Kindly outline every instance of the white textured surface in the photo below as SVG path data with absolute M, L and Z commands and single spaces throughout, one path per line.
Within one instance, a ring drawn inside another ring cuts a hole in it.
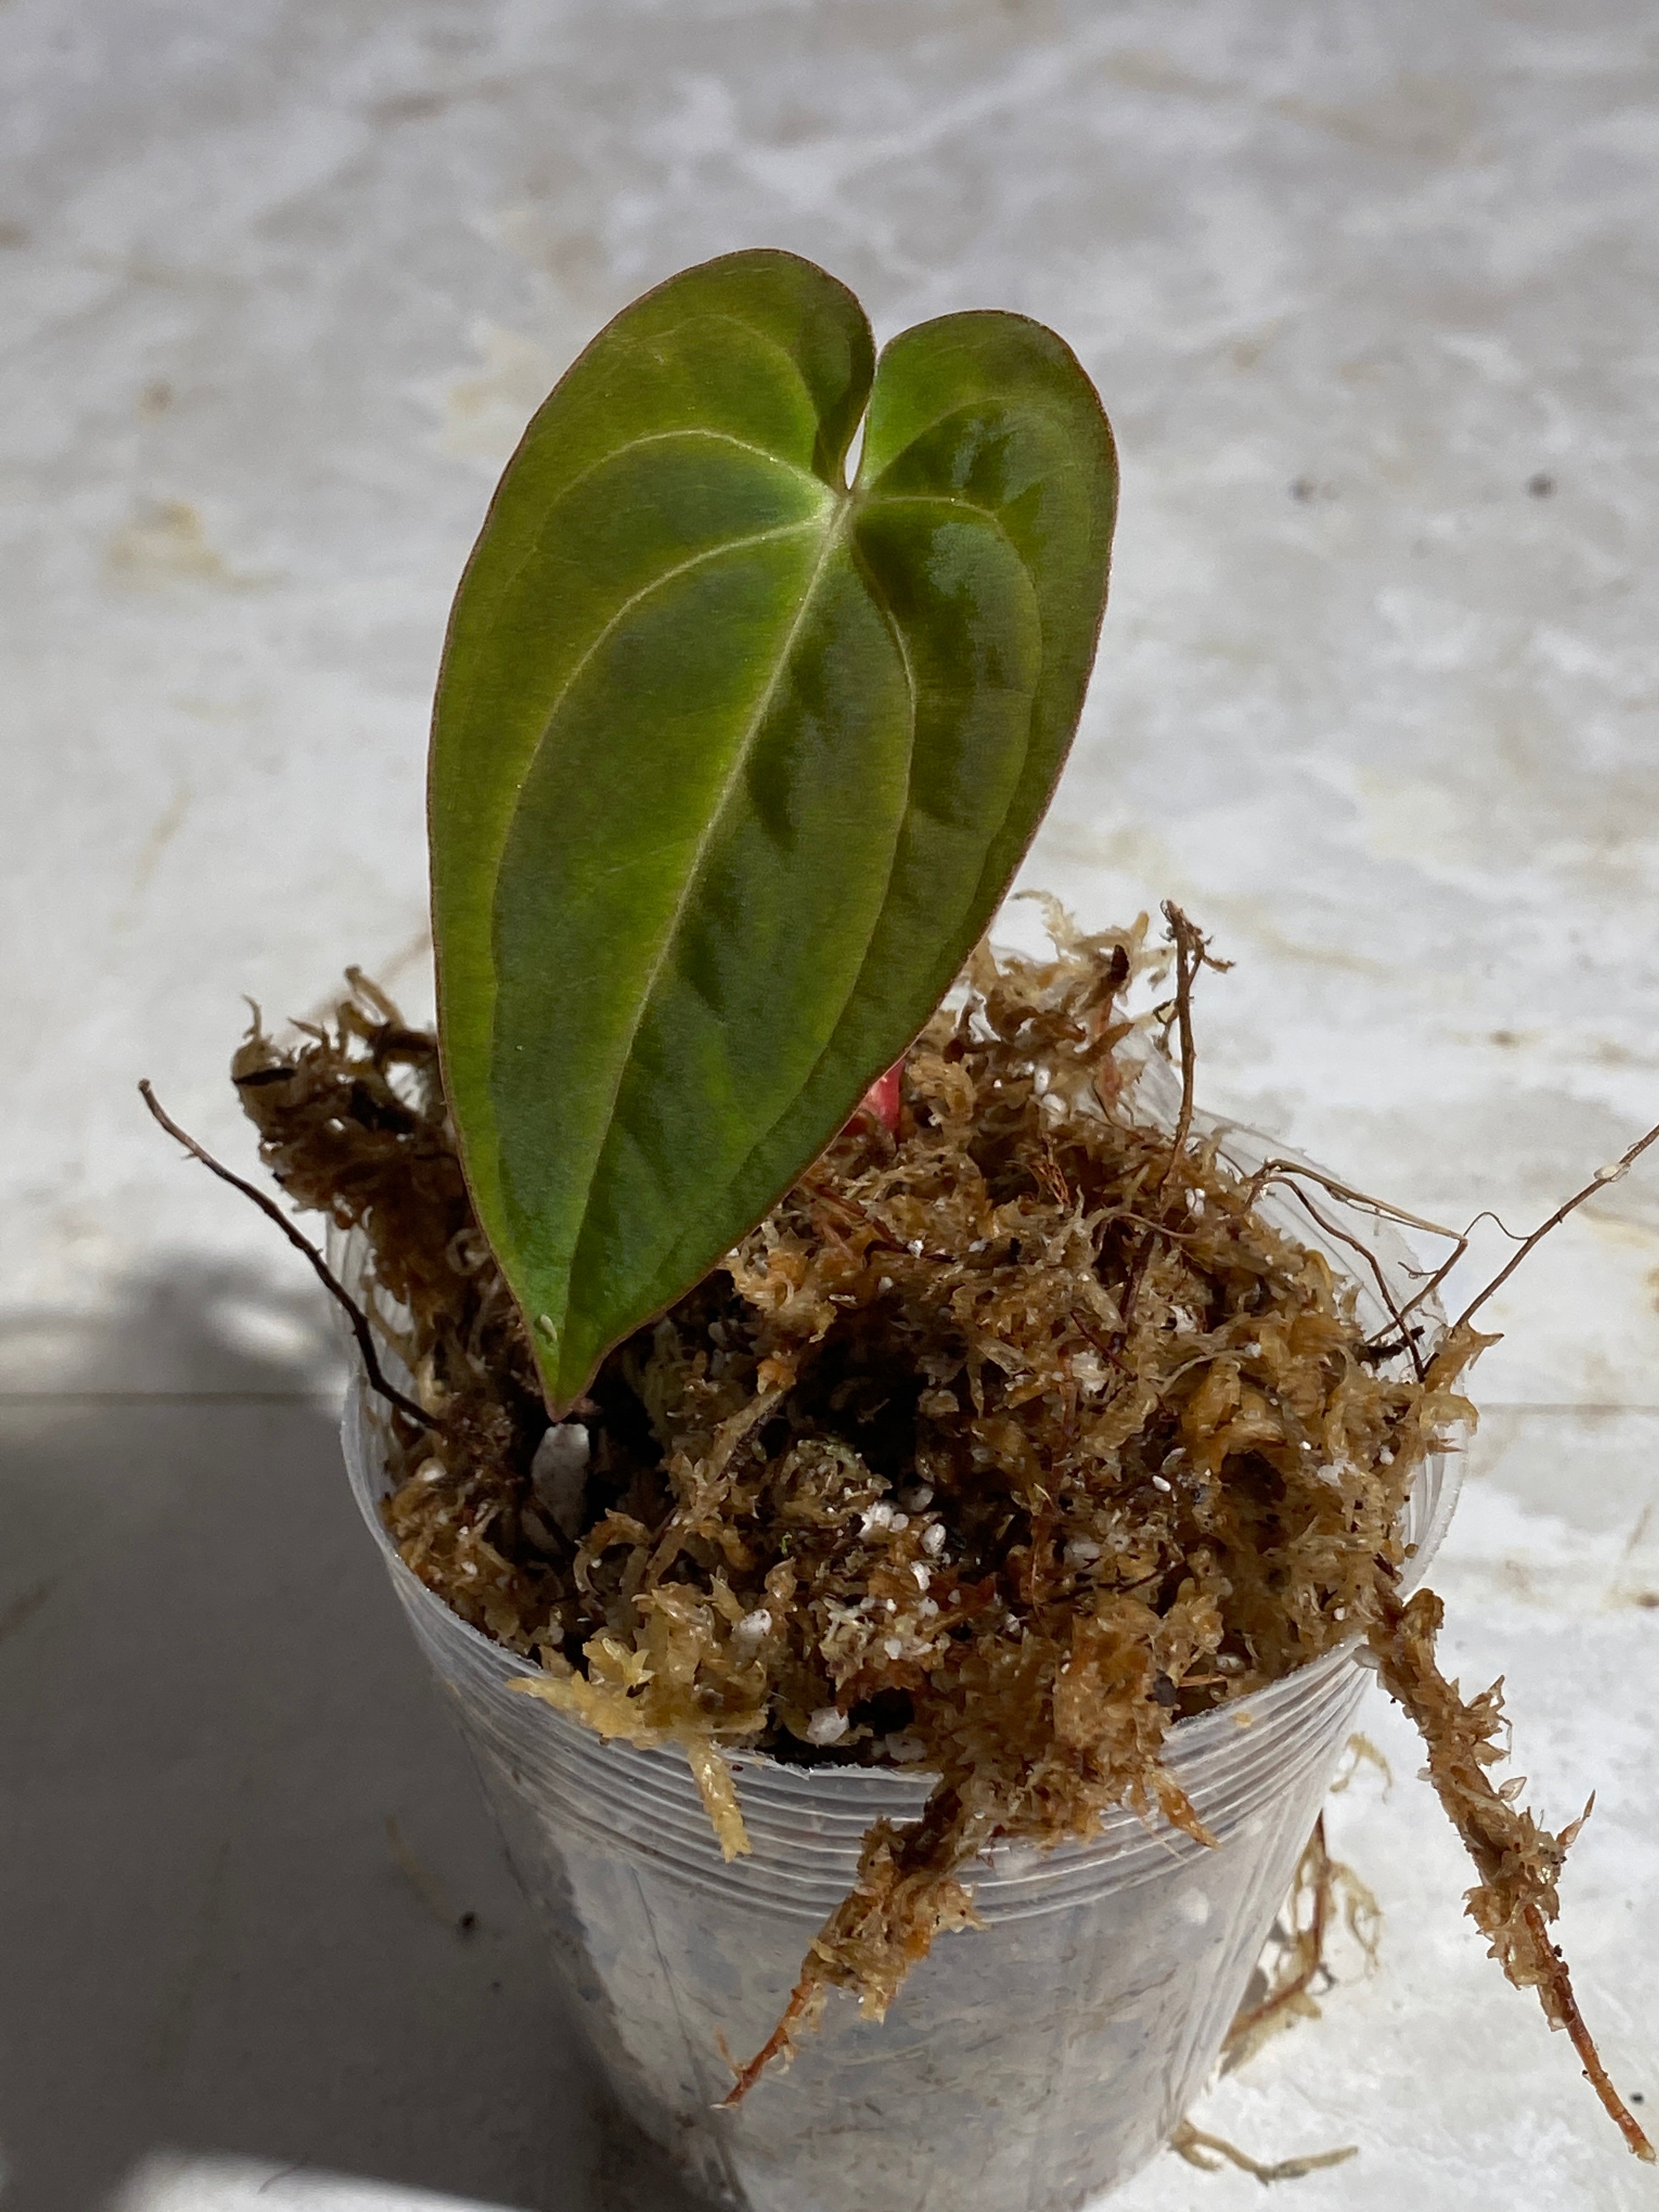
M 264 2161 L 160 2154 L 143 2158 L 109 2200 L 109 2212 L 492 2212 L 489 2205 L 422 2191 L 390 2191 L 384 2185 L 313 2171 L 292 2170 Z
M 1176 895 L 1239 963 L 1201 1001 L 1206 1092 L 1415 1209 L 1530 1222 L 1659 1115 L 1659 629 L 1655 299 L 1659 25 L 1643 0 L 353 0 L 9 1 L 0 23 L 9 152 L 0 210 L 8 403 L 0 414 L 8 827 L 0 1378 L 12 1392 L 284 1393 L 319 1376 L 308 1293 L 257 1223 L 154 1135 L 131 1093 L 141 1073 L 209 1139 L 247 1157 L 221 1071 L 247 991 L 275 1013 L 313 1006 L 351 957 L 420 998 L 423 721 L 446 603 L 497 465 L 549 380 L 609 312 L 673 267 L 732 245 L 772 241 L 813 254 L 861 291 L 882 333 L 951 307 L 1016 306 L 1059 326 L 1097 375 L 1121 436 L 1126 481 L 1112 611 L 1079 752 L 1028 872 L 1101 922 Z M 1642 1529 L 1659 1437 L 1659 1170 L 1598 1198 L 1506 1296 L 1480 1391 L 1499 1407 L 1441 1577 L 1471 1674 L 1509 1669 L 1521 1756 L 1552 1816 L 1602 1792 L 1571 1876 L 1566 1934 L 1595 2016 L 1635 2087 L 1656 2046 L 1652 1729 L 1636 1686 L 1652 1674 L 1659 1571 Z M 1384 1970 L 1222 2091 L 1212 2124 L 1276 2152 L 1361 2140 L 1358 2162 L 1296 2185 L 1298 2206 L 1649 2203 L 1652 2187 L 1601 2133 L 1567 2051 L 1498 1980 L 1456 1914 L 1462 1875 L 1397 1730 L 1394 1796 L 1340 1800 L 1343 1840 L 1389 1908 Z M 458 2164 L 398 2174 L 505 2198 L 527 2187 L 479 2088 Z M 9 1696 L 68 1679 L 61 1590 L 0 1651 Z M 1168 2166 L 1135 2185 L 1125 2212 L 1255 2202 L 1255 2184 Z M 80 1570 L 56 1522 L 0 1565 L 0 1607 Z M 182 2144 L 141 2069 L 124 2146 L 216 2150 L 205 2087 Z M 161 1480 L 160 1446 L 64 1410 L 128 1485 Z M 427 2103 L 435 2078 L 407 2054 L 362 2094 Z M 155 2166 L 143 2203 L 235 2203 Z M 56 1818 L 94 1802 L 97 1777 L 65 1771 Z M 0 2142 L 22 2124 L 0 2077 Z

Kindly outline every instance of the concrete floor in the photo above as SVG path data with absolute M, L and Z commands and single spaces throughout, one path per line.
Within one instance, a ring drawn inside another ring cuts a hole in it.
M 6 820 L 0 1495 L 0 2136 L 8 2211 L 225 2212 L 257 2203 L 380 2212 L 431 2201 L 589 2212 L 672 2205 L 672 2188 L 606 2116 L 567 2033 L 457 1747 L 351 1520 L 326 1410 L 337 1379 L 310 1287 L 254 1218 L 155 1136 L 132 1092 L 142 1073 L 209 1142 L 249 1158 L 222 1069 L 252 994 L 275 1016 L 315 1007 L 349 959 L 422 999 L 421 753 L 444 610 L 497 467 L 552 377 L 609 313 L 672 268 L 740 243 L 790 246 L 854 283 L 884 333 L 953 307 L 1018 307 L 1060 328 L 1100 381 L 1125 458 L 1112 611 L 1077 755 L 1026 872 L 1097 924 L 1176 896 L 1238 963 L 1200 1002 L 1204 1093 L 1420 1212 L 1530 1224 L 1659 1116 L 1658 346 L 1659 19 L 1639 0 L 10 0 L 0 19 L 9 155 L 1 198 Z M 1546 1818 L 1599 1801 L 1568 1877 L 1563 1938 L 1620 2078 L 1659 2100 L 1655 1733 L 1646 1695 L 1659 1643 L 1659 1168 L 1605 1191 L 1505 1293 L 1478 1387 L 1488 1416 L 1438 1583 L 1467 1678 L 1509 1673 L 1517 1758 Z M 1295 2185 L 1301 2208 L 1623 2207 L 1653 2200 L 1532 2008 L 1504 1989 L 1458 1909 L 1466 1879 L 1402 1727 L 1367 1720 L 1397 1778 L 1362 1768 L 1331 1818 L 1386 1912 L 1382 1964 L 1217 2092 L 1200 2119 L 1268 2157 L 1356 2142 L 1359 2158 Z M 1254 2204 L 1258 2185 L 1164 2161 L 1114 2201 L 1129 2212 Z M 1506 1248 L 1485 1228 L 1470 1276 Z

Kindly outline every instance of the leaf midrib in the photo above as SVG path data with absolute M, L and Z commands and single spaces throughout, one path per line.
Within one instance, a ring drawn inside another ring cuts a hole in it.
M 1027 560 L 1010 535 L 1000 513 L 959 494 L 917 492 L 883 493 L 877 484 L 855 486 L 845 502 L 853 515 L 880 507 L 919 504 L 952 507 L 974 514 L 994 532 L 1012 555 L 1035 593 L 1036 585 Z M 860 563 L 860 575 L 893 640 L 903 669 L 909 702 L 908 758 L 913 764 L 919 720 L 919 702 L 915 678 L 902 629 L 874 570 Z M 824 1066 L 834 1047 L 833 1029 L 796 1094 L 754 1139 L 738 1174 L 746 1174 L 756 1158 Z M 837 1020 L 855 997 L 868 969 L 870 953 L 867 948 L 838 1011 Z M 878 913 L 884 913 L 896 870 L 902 831 L 890 854 Z M 1032 732 L 1028 726 L 1025 757 L 1029 760 Z M 671 1262 L 676 1248 L 672 1248 L 664 1267 Z M 947 420 L 953 409 L 938 420 Z
M 591 1218 L 592 1198 L 615 1125 L 616 1109 L 631 1065 L 634 1047 L 678 939 L 694 891 L 729 805 L 738 787 L 830 561 L 846 542 L 858 501 L 852 493 L 837 493 L 823 542 L 769 675 L 732 759 L 715 803 L 706 819 L 616 1060 L 616 1072 L 602 1127 L 605 1133 L 595 1152 L 576 1218 L 579 1224 L 566 1269 L 567 1285 L 575 1273 Z
M 621 603 L 594 634 L 570 668 L 543 717 L 541 730 L 529 750 L 520 783 L 520 797 L 534 770 L 537 760 L 570 692 L 596 654 L 620 623 L 655 592 L 703 564 L 751 547 L 800 533 L 821 526 L 821 516 L 811 516 L 792 524 L 778 526 L 738 538 L 723 540 L 657 574 Z M 487 910 L 492 913 L 512 830 L 521 808 L 516 803 L 507 817 L 507 834 L 502 837 L 490 878 Z
M 866 564 L 860 562 L 860 577 L 880 614 L 894 645 L 903 674 L 908 706 L 907 757 L 907 787 L 914 766 L 920 719 L 919 694 L 909 649 L 903 632 L 878 577 Z M 793 1098 L 787 1101 L 751 1145 L 738 1173 L 741 1177 L 819 1073 L 830 1054 L 841 1019 L 855 994 L 869 964 L 868 947 L 836 1012 L 835 1024 Z M 884 915 L 897 866 L 909 809 L 907 804 L 889 856 L 877 917 Z M 849 523 L 856 510 L 878 502 L 855 489 L 845 498 Z M 662 1266 L 671 1265 L 678 1247 L 672 1247 Z
M 851 504 L 868 509 L 878 506 L 923 503 L 961 507 L 980 517 L 994 529 L 1013 555 L 1035 592 L 1036 584 L 1028 562 L 1014 544 L 998 513 L 957 495 L 900 494 L 885 495 L 873 489 L 853 495 Z M 908 646 L 878 576 L 867 568 L 860 572 L 890 630 L 903 665 L 910 705 L 909 759 L 913 764 L 919 724 L 919 699 Z M 744 1175 L 796 1103 L 821 1072 L 834 1048 L 834 1030 L 815 1060 L 797 1095 L 755 1139 L 738 1173 Z M 867 948 L 839 1010 L 837 1019 L 856 996 L 868 969 L 871 954 Z M 896 870 L 903 827 L 890 854 L 879 913 L 884 914 Z M 1032 732 L 1028 726 L 1025 757 L 1029 761 Z M 905 819 L 911 811 L 907 804 Z

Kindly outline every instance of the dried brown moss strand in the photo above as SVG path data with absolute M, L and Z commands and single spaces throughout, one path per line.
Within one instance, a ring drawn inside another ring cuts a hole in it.
M 820 1993 L 820 1980 L 810 1961 L 793 1990 L 787 2008 L 764 2045 L 743 2066 L 733 2065 L 733 2086 L 715 2108 L 730 2111 L 741 2104 L 772 2062 L 790 2046 L 795 2028 L 802 2025 L 815 1997 Z
M 1188 1142 L 1194 1109 L 1196 1052 L 1191 1013 L 1192 990 L 1196 974 L 1205 957 L 1205 939 L 1176 903 L 1165 901 L 1162 908 L 1175 949 L 1176 967 L 1176 1018 L 1179 1039 L 1182 1085 L 1180 1109 L 1168 1158 L 1158 1188 L 1158 1197 L 1163 1198 Z
M 1260 2160 L 1225 2138 L 1198 2129 L 1184 2118 L 1170 2136 L 1170 2148 L 1189 2164 L 1206 2172 L 1218 2172 L 1224 2163 L 1230 2164 L 1266 2185 L 1304 2177 L 1309 2173 L 1342 2164 L 1358 2154 L 1358 2145 L 1346 2145 L 1325 2152 L 1302 2155 L 1269 2163 Z
M 1539 1945 L 1547 1948 L 1560 1969 L 1553 1992 L 1560 2014 L 1560 2021 L 1572 2043 L 1586 2077 L 1606 2111 L 1618 2126 L 1632 2154 L 1644 2163 L 1656 2163 L 1655 2148 L 1613 2086 L 1575 1997 L 1567 1966 L 1558 1949 L 1550 1943 L 1541 1913 L 1535 1905 L 1524 1908 L 1529 1928 Z
M 1324 1968 L 1331 1905 L 1336 1881 L 1336 1865 L 1328 1850 L 1324 1814 L 1322 1809 L 1299 1863 L 1289 1911 L 1293 1911 L 1300 1894 L 1312 1897 L 1308 1928 L 1293 1929 L 1290 1944 L 1293 1964 L 1287 1977 L 1275 1984 L 1255 2006 L 1241 2008 L 1229 2027 L 1222 2054 L 1223 2071 L 1229 2070 L 1237 2051 L 1241 2056 L 1257 2044 L 1265 2031 L 1307 1995 L 1316 1975 Z
M 139 1093 L 158 1124 L 216 1176 L 239 1191 L 277 1225 L 290 1243 L 307 1257 L 324 1286 L 348 1316 L 363 1362 L 366 1376 L 375 1391 L 405 1416 L 429 1431 L 438 1427 L 433 1417 L 387 1382 L 380 1367 L 366 1315 L 335 1277 L 320 1252 L 264 1193 L 222 1164 L 163 1109 L 148 1078 L 138 1084 Z
M 1550 2025 L 1566 2028 L 1590 2085 L 1632 2153 L 1645 2162 L 1655 2162 L 1655 2150 L 1611 2081 L 1576 1999 L 1565 1958 L 1549 1937 L 1547 1922 L 1555 1916 L 1559 1869 L 1577 1824 L 1558 1838 L 1539 1829 L 1529 1813 L 1503 1800 L 1485 1771 L 1502 1717 L 1495 1692 L 1468 1701 L 1438 1667 L 1434 1649 L 1443 1609 L 1433 1593 L 1421 1590 L 1407 1605 L 1380 1587 L 1378 1617 L 1369 1635 L 1384 1686 L 1416 1725 L 1429 1751 L 1429 1780 L 1481 1877 L 1468 1907 L 1514 1987 L 1535 1986 Z M 1517 1946 L 1512 1931 L 1518 1918 L 1528 1940 Z

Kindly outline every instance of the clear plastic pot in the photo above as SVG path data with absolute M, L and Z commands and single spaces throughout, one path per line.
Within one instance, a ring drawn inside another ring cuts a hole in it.
M 810 1939 L 851 1885 L 864 1832 L 876 1817 L 910 1818 L 927 1796 L 927 1778 L 900 1770 L 794 1770 L 752 1754 L 734 1762 L 753 1856 L 724 1863 L 683 1758 L 605 1742 L 507 1685 L 526 1665 L 465 1625 L 402 1565 L 380 1520 L 384 1478 L 373 1405 L 359 1385 L 346 1410 L 343 1443 L 353 1488 L 421 1644 L 455 1705 L 519 1875 L 619 2103 L 714 2203 L 750 2212 L 1064 2212 L 1127 2179 L 1158 2151 L 1205 2082 L 1312 1826 L 1366 1680 L 1351 1646 L 1326 1656 L 1237 1705 L 1176 1725 L 1168 1760 L 1220 1848 L 1120 1813 L 1086 1845 L 996 1847 L 966 1879 L 986 1927 L 939 1938 L 878 2027 L 838 1994 L 787 2072 L 775 2065 L 736 2111 L 716 2110 L 732 2078 L 720 2046 L 743 2058 L 763 2043 L 786 2002 Z M 1401 1304 L 1419 1281 L 1402 1245 L 1370 1215 L 1320 1196 L 1334 1237 L 1285 1200 L 1284 1225 L 1356 1277 L 1366 1317 L 1386 1321 L 1376 1269 Z M 1426 1466 L 1407 1514 L 1413 1581 L 1439 1540 L 1455 1496 L 1455 1460 Z M 1264 1153 L 1249 1132 L 1228 1131 L 1226 1152 L 1248 1170 Z M 1361 1241 L 1377 1265 L 1359 1267 L 1347 1237 Z

